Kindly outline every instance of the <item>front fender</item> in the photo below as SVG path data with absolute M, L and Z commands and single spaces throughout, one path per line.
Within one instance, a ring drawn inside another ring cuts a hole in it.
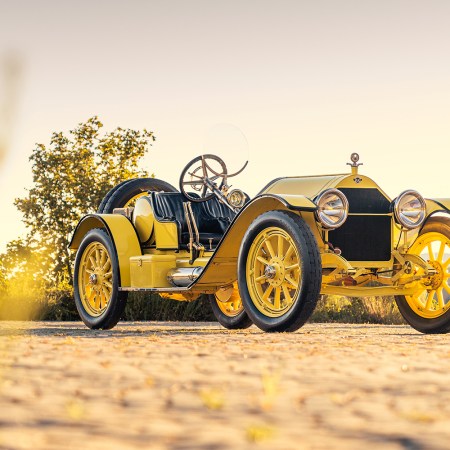
M 133 226 L 125 216 L 117 214 L 90 214 L 83 217 L 78 224 L 72 237 L 69 247 L 72 250 L 77 250 L 82 240 L 88 231 L 95 228 L 101 228 L 105 230 L 111 238 L 117 253 L 120 273 L 120 286 L 123 287 L 131 286 L 130 273 L 130 256 L 137 256 L 142 254 L 137 234 Z
M 301 195 L 263 194 L 254 198 L 248 203 L 244 207 L 235 218 L 222 239 L 213 255 L 195 284 L 192 288 L 194 290 L 213 286 L 218 287 L 232 284 L 237 278 L 237 260 L 241 242 L 249 226 L 257 217 L 265 212 L 273 210 L 291 210 L 298 211 L 309 226 L 314 234 L 318 234 L 313 212 L 316 210 L 316 205 L 306 197 Z M 316 239 L 320 236 L 316 235 Z
M 437 212 L 445 212 L 450 213 L 450 198 L 437 198 L 435 199 L 426 199 L 427 213 L 429 215 L 433 214 Z

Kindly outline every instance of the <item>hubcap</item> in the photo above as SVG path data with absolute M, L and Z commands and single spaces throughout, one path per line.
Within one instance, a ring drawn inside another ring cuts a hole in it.
M 279 317 L 286 313 L 294 304 L 301 286 L 301 269 L 299 252 L 289 233 L 279 227 L 270 227 L 259 233 L 254 240 L 249 250 L 246 267 L 246 279 L 250 296 L 256 308 L 268 317 Z
M 99 242 L 92 242 L 85 249 L 80 259 L 78 279 L 80 299 L 86 312 L 90 315 L 94 317 L 101 315 L 105 310 L 111 298 L 113 287 L 112 283 L 113 275 L 111 260 L 108 251 L 104 245 Z

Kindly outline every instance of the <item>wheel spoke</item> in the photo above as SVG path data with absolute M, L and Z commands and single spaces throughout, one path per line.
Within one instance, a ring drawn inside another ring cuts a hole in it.
M 108 291 L 108 289 L 104 286 L 102 286 L 102 290 L 105 297 L 105 304 L 107 304 L 110 297 L 110 291 Z
M 440 308 L 444 308 L 443 290 L 442 286 L 441 288 L 438 289 L 437 292 L 438 303 Z
M 294 264 L 290 266 L 285 267 L 285 271 L 288 272 L 289 272 L 295 269 L 299 268 L 299 264 L 297 263 L 295 264 Z
M 282 259 L 283 255 L 283 247 L 284 241 L 283 236 L 279 235 L 278 237 L 277 248 L 277 254 L 278 258 Z
M 285 255 L 284 256 L 283 261 L 288 261 L 291 256 L 294 250 L 294 248 L 291 244 L 287 251 Z
M 438 251 L 437 261 L 442 261 L 443 259 L 444 252 L 446 244 L 442 241 L 440 245 L 439 252 Z
M 108 256 L 107 253 L 107 252 L 102 249 L 101 252 L 101 257 L 100 266 L 104 267 L 102 266 L 104 265 L 106 261 Z
M 425 307 L 426 310 L 430 310 L 435 291 L 430 291 L 427 296 Z
M 265 245 L 272 259 L 276 257 L 276 255 L 273 248 L 271 243 L 268 237 L 265 241 Z
M 262 275 L 258 277 L 254 280 L 258 283 L 262 283 L 266 280 L 266 276 L 264 275 Z
M 105 280 L 104 279 L 103 284 L 109 288 L 111 291 L 112 289 L 113 288 L 111 283 Z
M 274 308 L 276 309 L 280 309 L 281 305 L 281 289 L 279 286 L 275 288 L 274 303 Z
M 95 250 L 95 260 L 98 267 L 101 267 L 102 264 L 101 263 L 100 251 L 97 247 Z
M 450 295 L 450 286 L 446 283 L 443 284 L 443 290 L 444 288 L 446 292 Z
M 206 195 L 208 189 L 209 188 L 205 185 L 202 190 L 201 197 L 203 197 L 203 199 Z
M 102 270 L 105 271 L 109 270 L 111 266 L 111 260 L 108 258 L 104 265 L 103 264 Z
M 257 260 L 263 264 L 265 265 L 269 265 L 269 261 L 260 256 L 257 256 Z
M 295 281 L 290 275 L 286 274 L 285 277 L 285 278 L 296 290 L 298 287 L 298 282 Z
M 91 267 L 94 268 L 97 266 L 95 261 L 92 255 L 90 255 L 89 258 L 90 264 L 91 262 Z
M 97 292 L 95 292 L 94 299 L 94 307 L 98 309 L 99 307 L 100 309 L 100 294 Z
M 110 271 L 104 274 L 104 278 L 108 279 L 112 277 L 112 271 Z
M 450 262 L 450 258 L 448 258 L 447 261 L 442 264 L 444 271 L 447 267 L 448 265 L 449 267 Z
M 289 305 L 292 301 L 292 297 L 290 295 L 288 287 L 286 282 L 283 282 L 282 285 L 281 284 L 283 290 L 285 302 L 289 303 Z
M 269 285 L 269 286 L 262 296 L 262 300 L 266 302 L 268 302 L 267 301 L 273 290 L 274 289 L 272 285 Z
M 428 248 L 428 252 L 430 257 L 430 260 L 432 261 L 436 260 L 434 259 L 434 255 L 431 244 L 430 242 L 427 247 Z

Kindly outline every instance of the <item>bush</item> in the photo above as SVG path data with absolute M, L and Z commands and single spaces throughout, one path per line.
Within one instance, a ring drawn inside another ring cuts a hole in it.
M 186 302 L 162 298 L 156 294 L 148 294 L 136 292 L 129 295 L 128 302 L 125 311 L 124 320 L 137 321 L 149 320 L 164 321 L 216 321 L 206 295 L 200 296 L 200 298 L 192 302 Z
M 310 321 L 313 322 L 361 323 L 386 324 L 404 324 L 405 322 L 402 317 L 392 296 L 386 297 L 369 297 L 351 298 L 340 296 L 322 296 Z

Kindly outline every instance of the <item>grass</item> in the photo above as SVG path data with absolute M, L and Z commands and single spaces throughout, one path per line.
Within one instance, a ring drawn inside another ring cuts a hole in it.
M 0 295 L 0 320 L 24 320 L 75 321 L 79 320 L 70 286 L 65 284 L 54 286 L 45 290 L 25 289 Z M 393 297 L 366 297 L 349 299 L 341 296 L 322 296 L 319 300 L 317 307 L 311 318 L 311 322 L 363 323 L 386 324 L 400 324 L 404 323 Z M 124 315 L 123 320 L 130 321 L 215 321 L 207 296 L 202 296 L 194 302 L 182 302 L 161 298 L 156 294 L 130 293 Z

